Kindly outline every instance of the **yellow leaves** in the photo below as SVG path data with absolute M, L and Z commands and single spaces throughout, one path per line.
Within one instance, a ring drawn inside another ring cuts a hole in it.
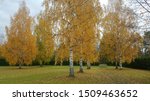
M 103 25 L 104 29 L 104 33 L 103 37 L 101 41 L 101 55 L 102 53 L 104 57 L 105 55 L 110 61 L 115 62 L 115 61 L 120 62 L 118 61 L 126 62 L 130 63 L 133 59 L 135 59 L 138 54 L 138 51 L 141 40 L 140 42 L 140 38 L 136 37 L 141 35 L 138 34 L 135 34 L 131 31 L 129 29 L 126 25 L 126 21 L 124 21 L 128 19 L 122 19 L 120 18 L 118 13 L 114 12 L 113 13 L 111 12 L 104 18 Z
M 32 19 L 29 15 L 28 10 L 25 4 L 25 2 L 23 2 L 17 13 L 16 13 L 12 19 L 10 27 L 7 27 L 6 30 L 7 34 L 7 38 L 8 38 L 6 43 L 5 44 L 4 51 L 4 55 L 6 59 L 9 63 L 9 64 L 13 65 L 17 64 L 21 65 L 26 64 L 28 65 L 33 63 L 31 62 L 35 59 L 36 53 L 36 39 L 32 34 L 31 27 L 31 23 Z
M 86 56 L 91 60 L 93 60 L 89 58 L 94 58 L 94 56 L 95 52 L 92 52 L 96 50 L 96 37 L 95 37 L 97 33 L 96 33 L 99 22 L 102 15 L 102 9 L 100 5 L 98 0 L 87 0 L 89 1 L 83 0 L 58 0 L 53 2 L 54 5 L 50 6 L 54 8 L 51 9 L 49 5 L 51 4 L 51 1 L 45 0 L 44 3 L 45 9 L 49 12 L 54 12 L 54 15 L 57 20 L 58 21 L 54 20 L 55 24 L 55 28 L 54 28 L 59 35 L 56 38 L 56 40 L 58 40 L 57 46 L 59 46 L 59 47 L 56 51 L 57 54 L 61 54 L 57 58 L 60 56 L 62 58 L 63 56 L 63 59 L 67 57 L 69 52 L 64 52 L 64 50 L 69 51 L 69 48 L 73 48 L 73 52 L 75 53 L 74 58 L 78 61 L 81 56 L 86 55 L 83 57 L 87 57 Z M 65 45 L 65 48 L 60 48 L 64 46 L 62 45 Z M 90 48 L 90 50 L 88 46 L 92 47 Z M 87 53 L 92 53 L 90 54 L 86 54 Z M 46 13 L 49 14 L 50 16 L 50 13 Z
M 52 35 L 52 27 L 51 27 L 52 25 L 50 24 L 51 20 L 46 19 L 48 18 L 47 15 L 46 16 L 43 12 L 39 17 L 38 19 L 38 23 L 35 28 L 35 33 L 37 40 L 37 46 L 38 50 L 36 59 L 37 59 L 38 62 L 46 63 L 50 61 L 54 51 L 54 41 Z
M 2 45 L 0 43 L 0 59 L 2 55 Z
M 69 48 L 65 45 L 67 44 L 61 43 L 57 49 L 56 48 L 55 55 L 55 59 L 56 57 L 55 62 L 56 60 L 57 64 L 61 64 L 62 66 L 63 61 L 67 61 L 69 57 Z

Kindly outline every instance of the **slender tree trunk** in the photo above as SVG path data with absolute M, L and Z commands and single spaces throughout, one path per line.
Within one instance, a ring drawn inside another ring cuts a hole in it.
M 57 61 L 55 59 L 55 67 L 57 65 Z
M 63 66 L 63 60 L 61 58 L 61 62 L 60 65 Z
M 43 64 L 41 60 L 40 61 L 40 67 L 43 67 Z
M 89 61 L 87 61 L 87 69 L 91 69 L 91 65 Z
M 70 62 L 70 66 L 69 77 L 74 77 L 74 73 L 73 62 L 73 51 L 71 47 L 70 50 L 70 56 L 69 60 Z
M 83 60 L 81 56 L 80 61 L 80 66 L 79 73 L 83 73 Z
M 19 65 L 19 69 L 22 69 L 22 65 L 20 63 Z
M 57 64 L 57 59 L 55 54 L 55 67 Z
M 120 57 L 120 63 L 119 61 L 120 69 L 124 68 L 122 66 L 122 59 Z
M 114 69 L 118 69 L 118 63 L 119 62 L 115 61 L 116 68 Z
M 83 73 L 83 58 L 82 57 L 83 53 L 83 49 L 82 44 L 84 43 L 81 43 L 80 52 L 80 66 L 79 73 Z

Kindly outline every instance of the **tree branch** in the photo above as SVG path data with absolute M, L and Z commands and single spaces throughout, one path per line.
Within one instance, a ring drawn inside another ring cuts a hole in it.
M 136 0 L 146 11 L 150 13 L 150 12 L 140 1 Z

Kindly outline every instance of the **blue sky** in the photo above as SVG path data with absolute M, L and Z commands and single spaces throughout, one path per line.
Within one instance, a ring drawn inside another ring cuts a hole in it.
M 23 0 L 0 0 L 0 36 L 3 36 L 5 33 L 5 26 L 9 26 L 10 22 L 10 17 L 13 16 L 18 9 L 19 5 Z M 30 10 L 30 14 L 31 16 L 35 16 L 41 11 L 42 7 L 41 5 L 42 5 L 43 0 L 25 0 L 27 5 Z M 106 4 L 107 2 L 107 0 L 100 0 L 101 4 Z

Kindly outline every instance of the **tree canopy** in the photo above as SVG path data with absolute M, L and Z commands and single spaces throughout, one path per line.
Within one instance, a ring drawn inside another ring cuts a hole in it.
M 33 20 L 31 16 L 29 16 L 29 11 L 27 7 L 26 6 L 25 2 L 22 2 L 18 11 L 11 19 L 11 23 L 9 27 L 6 27 L 7 39 L 6 43 L 5 41 L 4 52 L 4 56 L 9 63 L 9 64 L 14 65 L 18 64 L 20 69 L 22 64 L 23 65 L 25 64 L 28 65 L 33 63 L 31 62 L 35 59 L 36 55 L 36 40 L 35 36 L 33 36 L 31 28 L 32 26 L 32 22 Z

